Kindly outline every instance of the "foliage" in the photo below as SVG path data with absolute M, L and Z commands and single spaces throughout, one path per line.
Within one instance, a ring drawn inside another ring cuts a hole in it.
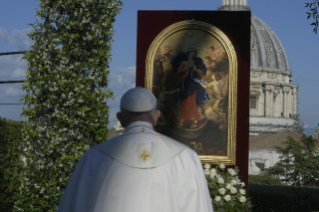
M 0 192 L 0 211 L 6 211 L 11 208 L 15 200 L 20 186 L 19 181 L 20 175 L 20 171 L 23 170 L 23 164 L 20 157 L 21 153 L 17 148 L 22 142 L 22 138 L 21 131 L 23 127 L 24 123 L 8 120 L 0 117 Z
M 319 126 L 317 130 L 316 129 L 314 133 L 316 138 L 319 138 Z
M 273 185 L 282 185 L 281 180 L 278 178 L 273 177 L 263 174 L 259 174 L 261 175 L 249 175 L 249 184 L 256 184 Z
M 108 114 L 109 108 L 106 104 L 107 98 L 113 98 L 113 93 L 106 89 L 108 85 L 109 64 L 115 16 L 120 12 L 122 5 L 121 0 L 40 0 L 40 10 L 36 11 L 37 22 L 33 24 L 29 37 L 34 40 L 33 51 L 28 51 L 23 58 L 27 60 L 28 68 L 26 75 L 26 81 L 22 86 L 26 94 L 21 99 L 25 101 L 25 107 L 20 115 L 25 115 L 27 123 L 23 129 L 22 138 L 23 144 L 19 146 L 19 150 L 23 150 L 23 154 L 26 159 L 26 167 L 22 175 L 18 198 L 15 204 L 15 210 L 30 211 L 56 211 L 60 202 L 69 179 L 76 164 L 81 156 L 92 146 L 105 141 L 107 134 Z M 43 23 L 39 23 L 39 19 L 43 19 Z
M 225 166 L 223 163 L 219 163 L 215 168 L 209 169 L 211 168 L 210 164 L 205 164 L 205 168 L 204 172 L 206 176 L 207 181 L 210 193 L 213 195 L 212 203 L 215 212 L 231 212 L 240 211 L 244 212 L 248 211 L 250 212 L 252 206 L 249 198 L 245 197 L 246 191 L 244 188 L 245 184 L 238 179 L 238 174 L 239 170 L 236 166 L 235 169 L 228 168 L 226 173 Z
M 292 212 L 305 212 L 318 211 L 319 205 L 319 189 L 315 188 L 300 187 L 286 186 L 273 186 L 265 185 L 249 184 L 249 188 L 248 193 L 251 198 L 251 202 L 253 205 L 253 212 L 262 212 L 266 211 L 279 212 L 287 211 Z
M 276 149 L 280 155 L 279 160 L 274 167 L 269 168 L 264 170 L 264 174 L 266 174 L 276 178 L 280 178 L 285 184 L 295 186 L 315 187 L 319 187 L 319 156 L 318 151 L 319 141 L 315 139 L 311 136 L 307 136 L 303 134 L 300 139 L 300 143 L 296 141 L 291 137 L 287 137 L 287 139 L 284 143 L 286 147 L 282 148 L 277 146 Z
M 318 12 L 319 0 L 313 0 L 313 2 L 311 3 L 304 3 L 307 5 L 304 7 L 309 7 L 309 11 L 311 12 L 306 12 L 308 15 L 307 19 L 309 19 L 311 16 L 315 21 L 310 24 L 314 26 L 313 33 L 314 31 L 317 35 L 318 23 L 319 25 L 318 17 L 319 19 Z
M 304 133 L 304 124 L 301 119 L 300 116 L 300 114 L 294 114 L 290 117 L 295 120 L 293 126 L 293 131 L 298 133 L 300 134 Z

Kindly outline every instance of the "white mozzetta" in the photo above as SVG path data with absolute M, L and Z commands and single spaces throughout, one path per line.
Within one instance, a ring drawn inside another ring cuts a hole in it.
M 65 191 L 57 212 L 68 212 L 72 211 L 81 212 L 151 212 L 161 212 L 165 211 L 174 212 L 213 212 L 212 204 L 202 166 L 198 156 L 196 152 L 187 147 L 173 158 L 165 163 L 154 168 L 134 168 L 124 164 L 94 148 L 87 151 L 80 159 L 73 172 Z M 135 122 L 127 127 L 127 131 L 120 136 L 128 136 L 131 141 L 138 144 L 145 145 L 154 142 L 159 139 L 160 135 L 156 133 L 150 124 L 143 122 Z M 165 151 L 160 155 L 153 154 L 152 157 L 166 157 Z

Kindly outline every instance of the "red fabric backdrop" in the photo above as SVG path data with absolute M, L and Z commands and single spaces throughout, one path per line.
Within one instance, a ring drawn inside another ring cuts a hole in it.
M 136 73 L 136 86 L 144 87 L 145 73 L 145 67 L 146 55 L 149 48 L 155 37 L 163 30 L 167 27 L 177 22 L 195 19 L 193 20 L 202 21 L 214 25 L 226 34 L 234 46 L 237 55 L 238 63 L 238 95 L 237 110 L 236 163 L 240 170 L 239 175 L 240 179 L 245 182 L 246 186 L 248 185 L 248 168 L 249 138 L 249 109 L 250 75 L 250 35 L 251 15 L 251 11 L 138 11 L 138 23 L 137 50 Z

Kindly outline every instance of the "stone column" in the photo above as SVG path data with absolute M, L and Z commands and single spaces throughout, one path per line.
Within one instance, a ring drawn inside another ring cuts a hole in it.
M 264 85 L 264 116 L 267 117 L 269 116 L 269 111 L 270 105 L 269 96 L 270 88 L 266 85 Z
M 287 116 L 289 117 L 289 113 L 292 114 L 292 110 L 290 109 L 292 109 L 291 104 L 292 106 L 292 92 L 291 88 L 289 88 L 288 99 L 288 105 L 287 103 L 288 108 L 288 112 Z
M 288 97 L 289 89 L 286 87 L 284 87 L 283 90 L 283 111 L 284 117 L 289 117 L 288 102 Z
M 297 114 L 297 93 L 294 87 L 293 94 L 293 101 L 294 99 L 293 104 L 293 114 Z
M 277 96 L 278 94 L 275 90 L 273 93 L 273 99 L 272 97 L 273 105 L 273 110 L 272 115 L 273 117 L 277 117 L 277 113 L 276 115 L 277 110 L 277 106 L 278 102 L 277 101 Z
M 268 106 L 267 100 L 267 95 L 268 97 L 267 92 L 267 91 L 264 87 L 264 117 L 267 117 L 267 104 Z
M 273 104 L 273 90 L 268 91 L 270 92 L 269 99 L 270 97 L 269 102 L 270 105 L 269 110 L 269 117 L 273 117 L 274 116 L 273 113 L 274 109 Z
M 295 95 L 293 90 L 292 89 L 291 98 L 291 114 L 294 114 L 294 109 L 295 99 Z
M 285 94 L 284 87 L 282 91 L 283 99 L 283 105 L 282 103 L 283 107 L 283 111 L 282 109 L 283 117 L 285 117 L 285 103 L 286 97 L 285 99 Z

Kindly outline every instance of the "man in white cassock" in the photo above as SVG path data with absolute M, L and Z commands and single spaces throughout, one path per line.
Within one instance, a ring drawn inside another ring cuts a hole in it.
M 155 97 L 148 89 L 137 87 L 126 92 L 121 99 L 120 111 L 117 116 L 126 132 L 119 136 L 113 138 L 93 147 L 82 156 L 76 166 L 66 188 L 57 212 L 214 212 L 205 176 L 197 153 L 184 144 L 158 133 L 153 130 L 161 111 L 156 110 L 157 101 Z

